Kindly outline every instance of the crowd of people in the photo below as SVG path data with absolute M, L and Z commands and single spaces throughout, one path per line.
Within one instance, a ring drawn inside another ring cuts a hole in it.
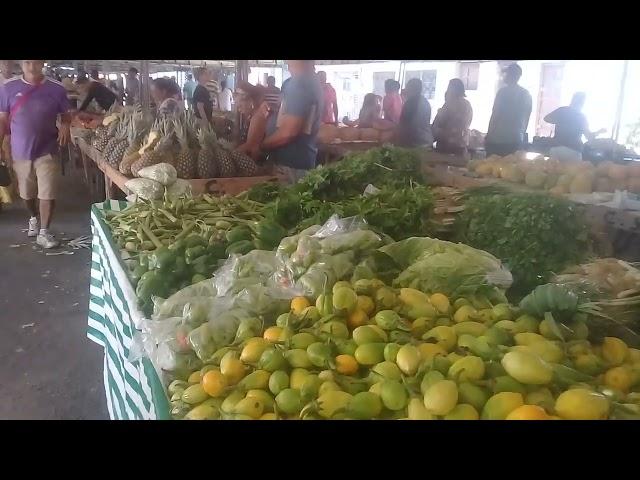
M 22 75 L 14 76 L 7 61 L 0 62 L 0 140 L 5 170 L 10 159 L 20 195 L 30 215 L 27 234 L 45 249 L 59 245 L 49 230 L 55 206 L 56 193 L 61 171 L 58 149 L 69 141 L 72 115 L 81 115 L 93 100 L 106 112 L 116 102 L 139 103 L 140 87 L 137 69 L 130 69 L 123 90 L 112 84 L 104 85 L 97 72 L 78 76 L 74 84 L 85 98 L 78 108 L 72 108 L 65 83 L 44 74 L 44 60 L 22 60 Z M 291 76 L 278 89 L 275 77 L 268 77 L 265 87 L 240 81 L 237 90 L 236 107 L 245 120 L 238 149 L 262 164 L 270 165 L 291 181 L 297 181 L 316 165 L 317 148 L 316 138 L 322 123 L 338 125 L 339 111 L 336 90 L 328 83 L 325 72 L 316 72 L 314 60 L 289 60 L 288 65 Z M 422 80 L 412 77 L 401 92 L 399 81 L 386 80 L 384 98 L 369 92 L 365 97 L 357 120 L 342 119 L 345 124 L 361 128 L 372 128 L 391 131 L 394 144 L 410 147 L 428 147 L 447 154 L 466 155 L 473 109 L 466 97 L 464 83 L 456 77 L 449 82 L 444 102 L 431 123 L 431 107 L 424 95 Z M 485 141 L 486 154 L 508 155 L 523 147 L 532 107 L 531 95 L 518 82 L 523 72 L 516 63 L 504 69 L 504 85 L 496 95 Z M 214 107 L 231 111 L 234 96 L 225 81 L 216 82 L 207 68 L 196 68 L 181 90 L 173 77 L 152 80 L 150 92 L 159 115 L 170 115 L 190 107 L 203 125 L 211 124 Z M 559 108 L 545 117 L 546 121 L 555 125 L 554 146 L 578 153 L 582 146 L 582 136 L 592 138 L 600 132 L 591 133 L 581 110 L 585 99 L 584 94 L 577 94 L 569 106 Z M 4 192 L 0 187 L 0 204 Z

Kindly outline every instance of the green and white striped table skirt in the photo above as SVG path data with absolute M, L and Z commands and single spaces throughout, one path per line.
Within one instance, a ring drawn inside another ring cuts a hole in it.
M 133 341 L 133 337 L 143 317 L 137 306 L 135 291 L 128 278 L 117 247 L 104 220 L 103 213 L 106 210 L 120 211 L 127 206 L 127 202 L 111 200 L 91 206 L 91 226 L 93 239 L 92 250 L 88 328 L 88 338 L 104 347 L 104 383 L 110 419 L 136 419 L 141 420 L 169 418 L 169 406 L 163 387 L 156 371 L 150 360 L 146 358 L 132 362 L 128 360 Z

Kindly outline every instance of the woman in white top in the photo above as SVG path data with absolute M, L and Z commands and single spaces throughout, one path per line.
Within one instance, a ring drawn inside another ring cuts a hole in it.
M 228 112 L 232 111 L 232 106 L 233 96 L 231 90 L 227 87 L 226 80 L 222 80 L 220 84 L 221 90 L 218 96 L 218 105 L 220 110 L 224 112 Z

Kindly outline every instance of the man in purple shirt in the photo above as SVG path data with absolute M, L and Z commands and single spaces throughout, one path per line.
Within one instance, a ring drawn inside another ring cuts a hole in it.
M 66 91 L 62 84 L 43 75 L 44 60 L 22 60 L 23 76 L 8 80 L 0 89 L 0 145 L 6 134 L 11 133 L 11 145 L 14 170 L 17 178 L 20 195 L 24 200 L 31 215 L 28 226 L 28 237 L 37 237 L 37 244 L 45 248 L 52 248 L 60 245 L 49 231 L 51 220 L 55 204 L 56 189 L 61 173 L 60 163 L 57 155 L 59 145 L 64 145 L 69 141 L 71 116 Z M 38 209 L 40 216 L 40 229 L 38 230 Z M 55 125 L 60 115 L 60 126 Z M 36 196 L 39 200 L 39 210 L 36 202 Z

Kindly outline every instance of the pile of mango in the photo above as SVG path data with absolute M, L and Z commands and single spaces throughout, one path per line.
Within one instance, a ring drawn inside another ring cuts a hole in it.
M 560 330 L 557 323 L 520 314 L 514 307 L 504 304 L 492 305 L 482 297 L 450 299 L 440 293 L 428 294 L 409 288 L 393 289 L 376 280 L 359 280 L 353 283 L 341 281 L 314 300 L 298 296 L 291 301 L 290 311 L 279 316 L 275 325 L 257 330 L 241 325 L 234 343 L 219 350 L 186 380 L 174 380 L 168 387 L 173 419 L 370 419 L 455 420 L 640 419 L 640 350 L 629 347 L 619 338 L 607 337 L 598 345 L 588 342 L 589 330 L 582 317 Z

